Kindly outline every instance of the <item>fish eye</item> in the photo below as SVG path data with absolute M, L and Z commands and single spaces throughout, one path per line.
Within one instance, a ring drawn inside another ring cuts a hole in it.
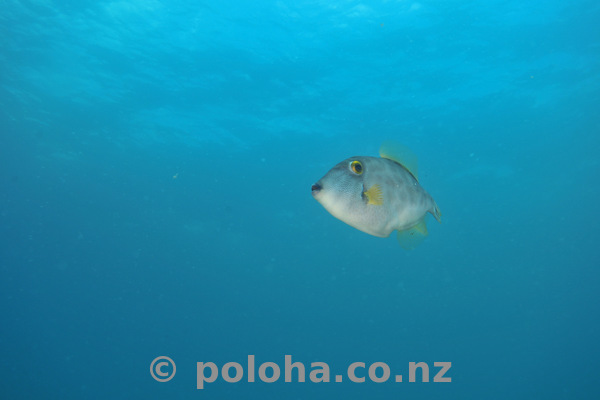
M 350 168 L 355 174 L 360 175 L 363 173 L 363 167 L 361 162 L 359 161 L 352 161 L 350 164 Z

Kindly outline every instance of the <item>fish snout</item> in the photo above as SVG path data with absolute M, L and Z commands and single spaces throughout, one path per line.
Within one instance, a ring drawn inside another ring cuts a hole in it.
M 312 195 L 315 196 L 319 194 L 322 189 L 322 185 L 318 182 L 314 184 L 313 184 L 311 188 Z

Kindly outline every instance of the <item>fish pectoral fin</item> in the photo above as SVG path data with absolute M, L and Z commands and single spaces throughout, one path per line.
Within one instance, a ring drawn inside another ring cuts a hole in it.
M 383 203 L 383 196 L 381 188 L 379 184 L 374 184 L 376 185 L 371 186 L 371 188 L 363 192 L 363 193 L 367 200 L 367 204 L 376 205 L 382 205 Z
M 397 232 L 397 239 L 401 247 L 407 250 L 412 250 L 422 243 L 428 234 L 428 233 L 424 218 L 417 225 L 409 229 Z

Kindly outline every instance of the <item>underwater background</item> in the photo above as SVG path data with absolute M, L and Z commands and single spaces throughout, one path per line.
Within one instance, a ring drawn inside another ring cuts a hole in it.
M 401 399 L 599 399 L 600 338 L 600 232 L 597 225 L 600 184 L 600 3 L 591 0 L 559 1 L 472 0 L 328 1 L 4 0 L 0 8 L 0 390 L 1 399 L 235 399 Z M 444 212 L 441 226 L 428 216 L 429 236 L 414 252 L 401 249 L 394 236 L 383 240 L 363 233 L 330 216 L 311 196 L 310 186 L 341 160 L 354 155 L 377 155 L 380 144 L 389 138 L 409 146 L 419 157 L 421 183 Z M 225 383 L 222 378 L 196 390 L 196 362 L 239 362 L 245 369 L 248 355 L 283 366 L 286 353 L 307 366 L 307 383 L 276 381 Z M 355 361 L 388 363 L 393 373 L 406 373 L 408 362 L 428 362 L 431 382 L 334 383 L 334 376 Z M 157 356 L 171 356 L 178 368 L 170 382 L 155 382 L 148 368 Z M 332 370 L 330 383 L 311 383 L 308 378 L 311 362 L 327 362 Z M 433 383 L 433 362 L 452 362 L 451 383 Z

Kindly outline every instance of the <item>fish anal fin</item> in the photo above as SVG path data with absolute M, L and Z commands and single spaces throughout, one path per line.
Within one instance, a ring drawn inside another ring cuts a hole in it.
M 397 239 L 401 247 L 407 250 L 412 250 L 421 244 L 428 234 L 427 228 L 424 219 L 417 224 L 413 227 L 409 229 L 397 232 Z
M 416 229 L 421 235 L 426 236 L 428 235 L 428 232 L 427 228 L 424 217 L 413 229 Z

